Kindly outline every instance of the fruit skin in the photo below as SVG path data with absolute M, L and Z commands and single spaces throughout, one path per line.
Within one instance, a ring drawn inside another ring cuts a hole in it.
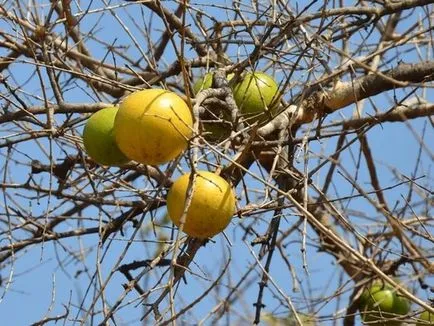
M 359 306 L 363 321 L 373 325 L 400 325 L 403 323 L 398 320 L 386 320 L 389 318 L 395 318 L 399 315 L 406 315 L 410 310 L 410 304 L 407 299 L 397 294 L 395 290 L 389 285 L 377 282 L 363 292 L 359 300 Z
M 161 89 L 147 89 L 132 93 L 121 102 L 119 110 L 116 116 L 114 128 L 116 140 L 119 147 L 124 154 L 131 159 L 144 164 L 155 165 L 166 163 L 181 154 L 186 148 L 188 144 L 188 140 L 192 134 L 193 118 L 190 110 L 186 103 L 179 96 L 172 92 Z
M 127 163 L 129 160 L 119 149 L 115 141 L 113 126 L 114 126 L 115 117 L 119 109 L 115 107 L 107 107 L 96 112 L 88 119 L 83 132 L 83 141 L 85 149 L 88 154 L 93 160 L 102 165 L 115 166 Z
M 212 237 L 224 230 L 229 223 L 235 211 L 235 195 L 230 185 L 221 177 L 214 173 L 206 171 L 198 171 L 194 185 L 191 203 L 187 212 L 186 220 L 182 230 L 190 236 L 202 239 Z M 183 214 L 190 177 L 190 173 L 183 175 L 174 182 L 169 191 L 167 197 L 167 205 L 169 216 L 175 225 L 180 226 L 180 220 Z
M 213 74 L 214 73 L 210 72 L 208 73 L 207 73 L 202 77 L 197 80 L 193 85 L 193 90 L 195 95 L 197 95 L 201 89 L 202 90 L 207 89 L 211 87 L 212 85 Z
M 261 317 L 261 321 L 262 321 L 268 326 L 297 326 L 299 325 L 296 318 L 292 313 L 288 315 L 289 316 L 283 318 L 279 317 L 275 317 L 275 316 L 269 313 L 267 313 L 262 316 Z M 309 315 L 302 313 L 297 313 L 298 316 L 303 326 L 316 326 L 317 324 L 317 320 L 315 316 Z
M 280 95 L 277 84 L 271 76 L 261 72 L 255 72 L 253 73 L 249 72 L 234 86 L 233 91 L 234 99 L 242 113 L 248 115 L 258 115 L 267 110 L 273 110 L 278 104 Z
M 193 85 L 193 90 L 195 95 L 197 95 L 198 94 L 200 90 L 204 90 L 210 88 L 211 88 L 213 80 L 213 72 L 208 72 L 202 77 L 197 80 Z M 229 81 L 233 78 L 234 74 L 232 73 L 228 75 L 227 76 L 227 80 Z
M 219 142 L 229 137 L 231 133 L 231 125 L 227 122 L 231 122 L 230 113 L 228 112 L 223 112 L 221 106 L 217 105 L 209 105 L 206 109 L 205 113 L 201 115 L 202 121 L 203 131 L 206 132 L 205 137 L 208 141 L 215 142 Z M 211 88 L 213 80 L 213 72 L 209 72 L 195 82 L 193 86 L 193 90 L 196 95 L 200 92 L 199 91 Z M 235 74 L 231 73 L 232 74 L 227 75 L 227 80 L 231 80 Z M 223 122 L 211 122 L 214 121 L 219 121 L 219 118 Z
M 434 314 L 429 312 L 430 311 L 425 310 L 420 314 L 418 318 L 421 320 L 416 324 L 417 326 L 428 325 L 434 325 Z

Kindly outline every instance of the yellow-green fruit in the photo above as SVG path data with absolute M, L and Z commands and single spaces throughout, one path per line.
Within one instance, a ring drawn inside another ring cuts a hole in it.
M 403 323 L 398 320 L 390 320 L 407 314 L 410 310 L 410 303 L 406 298 L 399 296 L 393 288 L 389 285 L 384 285 L 380 283 L 374 283 L 370 288 L 365 290 L 360 297 L 360 309 L 363 321 L 370 324 L 377 325 L 400 325 Z
M 100 110 L 95 113 L 88 119 L 83 132 L 83 141 L 85 149 L 88 154 L 93 160 L 102 165 L 115 166 L 127 163 L 129 160 L 119 149 L 115 141 L 113 126 L 114 126 L 115 117 L 119 109 L 115 107 L 109 107 Z
M 187 213 L 183 231 L 190 236 L 198 238 L 205 238 L 212 237 L 224 230 L 229 223 L 233 214 L 235 213 L 235 195 L 230 185 L 221 177 L 214 173 L 206 171 L 198 171 L 196 177 L 191 202 Z M 183 175 L 174 182 L 169 191 L 167 198 L 167 205 L 169 216 L 175 225 L 180 226 L 180 220 L 183 214 L 190 177 L 189 173 Z
M 128 96 L 121 102 L 119 110 L 116 116 L 114 128 L 116 140 L 119 147 L 124 154 L 131 159 L 144 164 L 156 165 L 165 163 L 173 159 L 182 153 L 187 147 L 188 141 L 192 134 L 193 118 L 190 110 L 186 103 L 179 96 L 172 92 L 161 89 L 148 89 L 135 92 Z
M 234 98 L 241 112 L 247 115 L 258 115 L 267 110 L 272 110 L 277 106 L 280 95 L 277 84 L 272 77 L 264 73 L 258 72 L 248 73 L 235 85 L 233 90 Z
M 210 88 L 211 88 L 213 79 L 213 72 L 208 72 L 210 73 L 206 73 L 203 77 L 200 78 L 194 83 L 193 88 L 194 94 L 198 94 L 200 90 L 204 90 Z M 233 78 L 234 74 L 232 73 L 228 75 L 227 76 L 227 80 L 231 80 Z
M 216 142 L 220 142 L 226 139 L 230 136 L 231 132 L 231 125 L 226 121 L 228 120 L 224 120 L 220 122 L 208 122 L 202 121 L 203 123 L 203 132 L 205 133 L 205 137 L 204 138 L 213 143 Z
M 418 318 L 420 319 L 417 324 L 417 326 L 428 325 L 434 325 L 434 314 L 429 312 L 429 311 L 426 310 L 420 314 Z
M 200 90 L 202 90 L 210 88 L 212 85 L 212 83 L 213 73 L 209 72 L 211 73 L 206 73 L 203 77 L 199 78 L 193 85 L 193 88 L 194 94 L 198 94 Z
M 269 313 L 267 313 L 261 316 L 261 321 L 263 321 L 266 326 L 298 326 L 299 324 L 294 314 L 292 313 L 285 317 L 277 317 Z M 303 326 L 317 326 L 317 318 L 314 316 L 301 313 L 297 313 L 300 321 Z
M 303 326 L 313 326 L 317 325 L 317 319 L 315 316 L 298 313 L 298 316 Z M 287 319 L 289 319 L 287 324 L 285 325 L 290 326 L 298 326 L 299 324 L 295 316 L 293 315 L 292 315 Z

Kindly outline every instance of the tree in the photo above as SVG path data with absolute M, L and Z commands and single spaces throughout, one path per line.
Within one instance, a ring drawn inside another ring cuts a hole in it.
M 11 1 L 0 4 L 1 87 L 0 146 L 2 165 L 1 243 L 0 248 L 3 306 L 12 307 L 16 299 L 25 304 L 26 292 L 41 296 L 28 311 L 26 322 L 46 323 L 53 321 L 99 324 L 177 323 L 252 324 L 268 318 L 311 315 L 321 324 L 359 324 L 358 298 L 367 284 L 381 279 L 413 303 L 410 315 L 396 317 L 411 322 L 423 308 L 433 312 L 428 299 L 434 290 L 432 185 L 434 103 L 430 91 L 434 77 L 431 16 L 433 0 L 380 1 L 243 2 L 107 1 Z M 132 162 L 119 168 L 98 165 L 84 153 L 81 137 L 83 126 L 90 114 L 119 102 L 132 91 L 152 87 L 167 88 L 181 95 L 195 114 L 194 135 L 182 156 L 167 165 L 148 166 Z M 179 174 L 198 168 L 216 171 L 235 187 L 238 198 L 237 213 L 225 233 L 206 241 L 188 237 L 167 221 L 165 202 L 168 187 Z M 264 71 L 278 81 L 282 96 L 276 112 L 269 111 L 260 122 L 250 123 L 241 117 L 230 87 L 247 71 Z M 208 121 L 232 130 L 222 140 L 210 140 L 202 123 Z M 193 95 L 192 83 L 209 71 L 214 72 L 212 87 Z M 38 293 L 38 282 L 53 285 Z M 226 111 L 231 118 L 222 122 L 221 111 Z M 230 82 L 225 76 L 234 73 Z

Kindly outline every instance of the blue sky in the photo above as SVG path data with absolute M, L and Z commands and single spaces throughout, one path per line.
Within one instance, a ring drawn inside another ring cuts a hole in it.
M 92 235 L 66 239 L 30 247 L 18 253 L 14 260 L 0 266 L 2 279 L 0 312 L 3 322 L 9 325 L 27 325 L 48 316 L 63 314 L 67 305 L 70 312 L 66 325 L 80 323 L 73 319 L 83 317 L 77 308 L 83 301 L 86 308 L 92 303 L 94 287 L 88 287 L 99 279 L 95 276 L 98 257 L 105 255 L 100 264 L 102 280 L 106 279 L 126 246 L 134 230 L 127 228 L 124 235 L 118 234 L 98 252 L 98 236 Z M 223 299 L 255 260 L 247 245 L 256 237 L 251 233 L 245 236 L 245 228 L 252 224 L 258 233 L 265 232 L 272 215 L 266 213 L 259 216 L 246 216 L 242 221 L 235 217 L 225 232 L 230 242 L 221 234 L 199 251 L 191 267 L 195 275 L 188 275 L 185 283 L 181 281 L 177 290 L 176 308 L 180 309 L 198 297 L 220 274 L 230 256 L 230 267 L 219 287 L 182 318 L 186 324 L 195 324 L 207 316 L 208 312 Z M 342 317 L 354 284 L 346 282 L 339 302 L 332 296 L 339 282 L 345 283 L 346 277 L 336 265 L 336 260 L 326 253 L 318 251 L 318 238 L 308 227 L 306 255 L 309 275 L 303 270 L 301 254 L 302 242 L 301 232 L 295 232 L 285 240 L 284 252 L 295 272 L 301 287 L 301 292 L 293 292 L 290 272 L 279 252 L 275 252 L 270 272 L 275 282 L 301 312 L 317 312 L 323 319 L 322 325 L 332 325 L 332 314 L 337 313 Z M 419 152 L 418 140 L 406 125 L 398 123 L 385 123 L 371 129 L 367 136 L 377 166 L 381 186 L 387 187 L 400 182 L 388 167 L 393 165 L 399 173 L 410 177 L 415 169 L 415 157 Z M 77 154 L 77 148 L 68 138 L 50 142 L 43 138 L 35 142 L 23 142 L 14 147 L 13 158 L 7 165 L 6 182 L 23 183 L 29 178 L 31 158 L 47 164 L 50 145 L 54 162 L 63 159 L 66 153 Z M 107 43 L 119 46 L 131 45 L 131 39 L 110 13 L 95 10 L 104 6 L 101 1 L 93 1 L 89 10 L 94 10 L 80 22 L 81 31 L 90 35 L 90 31 Z M 48 219 L 63 213 L 73 205 L 54 197 L 35 198 L 35 194 L 20 190 L 11 189 L 5 192 L 12 197 L 1 203 L 3 213 L 5 204 L 13 205 L 12 199 L 37 217 L 48 212 Z M 148 232 L 151 220 L 161 221 L 166 212 L 164 207 L 154 214 L 146 214 L 141 232 L 126 252 L 121 264 L 153 257 L 158 249 L 153 232 Z M 34 74 L 34 66 L 22 57 L 3 74 L 9 76 L 11 84 L 22 86 L 26 100 L 35 105 L 41 105 L 41 87 Z M 125 24 L 146 55 L 148 49 L 143 29 L 148 13 L 139 6 L 112 1 L 107 3 Z M 257 266 L 249 275 L 239 299 L 232 307 L 232 320 L 221 319 L 218 324 L 248 322 L 240 317 L 248 316 L 253 320 L 260 270 Z M 65 231 L 80 227 L 95 226 L 99 219 L 105 220 L 118 215 L 126 209 L 109 208 L 105 213 L 91 206 L 56 230 Z M 135 292 L 131 292 L 124 301 L 125 305 L 116 315 L 117 325 L 137 325 L 145 309 Z M 378 227 L 353 212 L 359 212 L 378 219 L 378 213 L 360 197 L 336 205 L 349 206 L 348 217 L 361 230 Z M 98 99 L 82 82 L 73 82 L 64 94 L 66 101 L 72 103 L 112 102 L 113 98 L 105 95 Z M 308 168 L 312 169 L 322 161 L 319 157 L 329 155 L 335 151 L 336 138 L 325 139 L 320 142 L 310 142 Z M 284 317 L 289 310 L 282 305 L 282 298 L 270 283 L 264 294 L 265 311 Z M 108 283 L 105 293 L 108 302 L 113 305 L 124 290 L 122 286 L 127 280 L 116 271 Z M 419 137 L 424 129 L 427 148 L 434 148 L 434 131 L 426 117 L 408 122 Z M 118 55 L 115 62 L 100 43 L 89 38 L 87 45 L 92 54 L 110 64 L 122 65 L 126 63 Z M 424 176 L 420 183 L 428 187 L 432 184 L 432 162 L 426 149 L 421 154 L 421 165 L 415 176 Z M 357 142 L 341 155 L 341 164 L 353 174 L 360 148 Z M 336 176 L 331 198 L 347 196 L 355 193 L 350 184 L 341 176 Z M 262 201 L 264 185 L 247 175 L 246 183 L 251 201 Z M 229 6 L 224 0 L 211 5 L 201 1 L 206 14 L 217 17 L 232 16 L 232 11 L 223 11 L 218 5 Z M 386 192 L 390 207 L 407 195 L 408 188 L 401 186 Z M 161 268 L 151 272 L 143 279 L 142 286 L 148 289 L 156 285 L 165 269 Z M 357 181 L 368 191 L 372 190 L 363 157 Z M 281 224 L 281 230 L 289 229 L 299 218 L 286 208 Z M 350 106 L 329 116 L 324 123 L 329 123 L 352 115 L 354 107 Z M 391 97 L 378 96 L 373 99 L 378 109 L 386 112 L 393 104 Z M 239 47 L 232 45 L 229 52 L 233 59 L 242 58 L 251 47 Z M 159 36 L 163 27 L 160 20 L 153 19 L 151 29 L 151 37 L 155 41 Z M 294 91 L 303 86 L 307 72 L 301 71 L 294 74 Z M 158 66 L 161 71 L 174 60 L 174 52 L 170 49 Z M 20 129 L 11 124 L 0 129 L 0 137 L 9 136 Z M 288 74 L 282 65 L 276 65 L 274 73 L 277 80 L 283 80 Z M 418 62 L 417 51 L 410 51 L 400 59 L 407 62 Z M 33 176 L 40 185 L 49 186 L 50 180 L 45 173 Z M 403 280 L 416 289 L 419 297 L 426 299 L 430 293 L 420 290 L 408 277 Z M 321 185 L 328 169 L 328 164 L 312 178 Z M 134 57 L 140 57 L 140 52 L 134 45 L 120 50 Z M 104 172 L 101 167 L 96 173 L 112 175 L 115 181 L 119 171 L 116 167 Z M 143 177 L 132 184 L 139 189 L 151 187 Z M 245 203 L 244 189 L 239 184 L 237 191 L 241 205 Z M 69 131 L 70 135 L 81 136 L 83 124 L 77 128 Z M 6 164 L 7 150 L 4 146 L 0 151 L 0 160 Z M 156 228 L 157 232 L 170 236 L 171 228 Z M 374 114 L 372 105 L 366 101 L 366 113 Z M 11 31 L 11 27 L 0 20 L 0 28 Z M 186 56 L 191 58 L 196 54 L 187 46 Z M 1 246 L 9 243 L 4 233 L 0 240 Z M 148 298 L 150 303 L 159 296 L 157 291 Z M 300 151 L 299 169 L 303 168 L 303 153 Z M 194 69 L 195 78 L 205 72 L 200 69 Z M 91 197 L 91 188 L 87 185 L 83 191 Z M 100 314 L 95 320 L 87 320 L 88 324 L 99 323 Z M 129 6 L 129 11 L 120 10 L 117 5 Z M 259 166 L 253 166 L 251 172 L 259 174 Z M 125 188 L 118 195 L 131 196 Z M 351 42 L 357 43 L 365 34 L 361 33 L 360 38 L 355 37 Z M 79 248 L 84 255 L 71 256 Z M 395 66 L 395 61 L 382 67 L 386 69 Z M 12 283 L 5 287 L 12 270 Z M 409 275 L 413 273 L 409 266 L 403 268 Z M 176 7 L 174 2 L 166 2 L 167 7 Z M 332 68 L 338 63 L 332 58 L 330 62 Z M 403 96 L 404 91 L 396 91 L 398 98 Z M 52 179 L 53 188 L 57 188 L 57 181 Z M 56 30 L 63 33 L 63 27 L 59 25 Z M 183 168 L 187 169 L 186 161 L 182 160 Z M 378 39 L 378 35 L 373 35 L 374 44 Z M 406 26 L 399 26 L 398 30 L 405 30 Z M 174 78 L 174 82 L 180 82 L 182 78 Z M 63 122 L 59 114 L 57 124 Z M 193 31 L 198 32 L 197 26 L 192 26 Z M 64 75 L 61 81 L 66 81 L 68 77 Z M 97 184 L 101 189 L 106 183 Z M 48 7 L 39 13 L 47 13 Z M 0 48 L 0 55 L 4 55 L 4 50 Z M 329 296 L 331 300 L 319 300 Z M 297 137 L 304 136 L 302 130 Z M 258 253 L 259 245 L 253 249 Z M 429 94 L 426 100 L 433 100 Z M 46 75 L 43 80 L 48 84 Z M 98 301 L 97 308 L 102 309 Z

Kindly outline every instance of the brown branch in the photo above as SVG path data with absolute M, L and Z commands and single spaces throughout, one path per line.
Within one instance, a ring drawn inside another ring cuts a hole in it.
M 291 124 L 302 124 L 311 122 L 315 119 L 323 117 L 331 113 L 363 99 L 400 87 L 393 80 L 400 82 L 411 83 L 423 83 L 434 80 L 434 61 L 428 61 L 415 64 L 400 64 L 394 69 L 382 72 L 379 74 L 371 74 L 346 83 L 338 82 L 333 89 L 325 91 L 320 90 L 315 92 L 303 100 L 297 105 L 291 105 L 270 122 L 258 130 L 258 134 L 262 136 L 268 135 L 278 129 L 285 128 Z M 427 114 L 426 110 L 431 113 L 433 108 L 425 108 L 414 114 Z M 388 79 L 383 78 L 384 74 Z
M 99 110 L 114 105 L 107 103 L 61 103 L 60 105 L 50 104 L 49 107 L 53 109 L 55 114 L 85 113 L 93 113 Z M 26 109 L 21 107 L 19 111 L 7 112 L 0 116 L 0 123 L 16 121 L 29 116 L 35 118 L 35 115 L 41 114 L 45 114 L 47 109 L 45 106 L 33 106 Z
M 187 26 L 183 26 L 182 22 L 176 15 L 166 8 L 161 5 L 163 4 L 159 1 L 153 1 L 139 2 L 135 0 L 124 0 L 130 2 L 137 2 L 142 4 L 157 14 L 159 17 L 168 22 L 172 29 L 177 31 L 180 35 L 184 34 L 189 41 L 200 56 L 205 57 L 207 56 L 216 57 L 216 54 L 205 46 L 199 43 L 194 33 Z
M 100 227 L 94 227 L 92 228 L 79 228 L 71 231 L 63 232 L 47 232 L 40 236 L 20 241 L 7 245 L 0 247 L 0 252 L 7 252 L 1 255 L 0 256 L 0 262 L 4 261 L 12 255 L 12 253 L 16 254 L 20 250 L 28 246 L 43 242 L 58 240 L 66 238 L 75 237 L 92 234 L 98 234 Z
M 350 82 L 342 83 L 338 83 L 332 90 L 321 95 L 317 93 L 313 95 L 312 99 L 320 99 L 316 104 L 320 104 L 319 112 L 327 113 L 335 111 L 358 101 L 399 87 L 400 85 L 392 81 L 408 83 L 425 83 L 434 79 L 434 61 L 427 61 L 414 64 L 400 64 L 395 68 L 387 71 L 381 72 L 381 75 L 376 74 L 372 74 L 362 77 Z M 309 98 L 303 103 L 306 110 L 313 110 L 309 105 Z M 382 75 L 389 77 L 389 80 L 385 79 Z
M 30 325 L 33 326 L 42 326 L 46 324 L 47 323 L 52 322 L 56 323 L 61 320 L 64 319 L 66 319 L 69 314 L 69 310 L 67 306 L 64 306 L 65 310 L 65 312 L 64 314 L 51 317 L 46 317 L 43 319 L 39 321 L 32 324 Z

